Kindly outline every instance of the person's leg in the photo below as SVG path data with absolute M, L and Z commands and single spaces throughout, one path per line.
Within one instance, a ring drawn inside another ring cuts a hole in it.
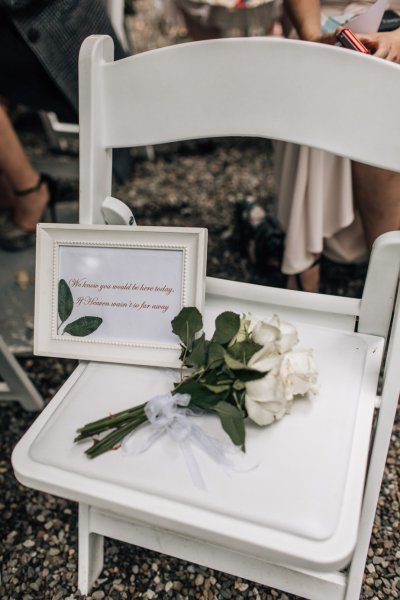
M 360 213 L 364 230 L 368 251 L 370 251 L 373 243 L 378 236 L 386 232 L 400 229 L 400 173 L 396 173 L 355 162 L 352 162 L 352 168 L 354 201 Z
M 287 284 L 287 288 L 293 290 L 298 290 L 318 293 L 319 289 L 320 277 L 320 261 L 319 263 L 320 256 L 315 255 L 315 260 L 312 266 L 303 272 L 288 276 Z
M 16 225 L 26 231 L 34 231 L 37 224 L 41 219 L 49 199 L 49 193 L 46 181 L 38 186 L 40 175 L 32 165 L 20 142 L 4 107 L 0 104 L 0 171 L 14 193 L 32 191 L 21 195 L 15 195 L 15 201 L 13 207 L 13 217 Z
M 354 201 L 359 211 L 363 226 L 368 252 L 371 251 L 373 243 L 378 236 L 386 232 L 400 229 L 400 173 L 393 172 L 355 162 L 352 162 L 352 172 Z M 318 264 L 297 275 L 291 275 L 288 279 L 288 289 L 299 289 L 298 280 L 299 278 L 304 291 L 318 291 L 319 279 L 319 265 Z

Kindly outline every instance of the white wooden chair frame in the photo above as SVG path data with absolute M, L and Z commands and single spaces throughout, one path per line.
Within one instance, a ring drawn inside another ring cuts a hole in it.
M 103 536 L 135 544 L 233 574 L 312 599 L 325 600 L 359 598 L 368 547 L 399 394 L 398 360 L 400 356 L 400 299 L 395 300 L 398 288 L 400 261 L 400 232 L 391 232 L 375 242 L 362 300 L 275 289 L 214 279 L 207 279 L 206 321 L 224 309 L 276 312 L 304 329 L 315 330 L 320 362 L 328 340 L 343 339 L 355 344 L 352 355 L 366 347 L 360 374 L 347 373 L 350 400 L 352 378 L 359 377 L 357 409 L 343 494 L 338 505 L 342 509 L 334 533 L 318 540 L 311 535 L 264 524 L 212 509 L 212 494 L 199 507 L 188 485 L 189 502 L 131 484 L 123 477 L 125 466 L 114 456 L 86 465 L 84 458 L 72 453 L 70 438 L 54 447 L 52 436 L 59 436 L 61 428 L 75 426 L 76 401 L 82 408 L 81 422 L 92 413 L 91 403 L 79 395 L 89 377 L 117 380 L 146 377 L 139 368 L 134 376 L 122 365 L 82 363 L 20 441 L 13 453 L 13 465 L 17 478 L 26 485 L 79 502 L 79 590 L 86 594 L 103 567 Z M 86 39 L 81 52 L 80 223 L 103 223 L 102 203 L 111 191 L 111 147 L 142 145 L 210 136 L 253 135 L 305 144 L 400 172 L 400 141 L 396 129 L 385 126 L 397 115 L 400 86 L 400 68 L 394 64 L 331 47 L 277 39 L 221 40 L 189 44 L 150 52 L 113 63 L 112 41 L 99 35 Z M 346 103 L 336 101 L 338 86 L 346 91 Z M 384 365 L 381 394 L 377 394 L 380 366 Z M 119 212 L 118 201 L 110 201 L 117 219 Z M 93 383 L 92 396 L 100 393 L 100 383 Z M 314 467 L 311 463 L 305 487 L 310 483 Z M 333 369 L 341 360 L 332 354 Z M 120 479 L 105 468 L 119 470 Z M 151 475 L 142 485 L 153 486 Z M 295 413 L 280 423 L 296 419 Z M 311 428 L 311 416 L 303 426 Z M 129 223 L 126 213 L 120 220 Z M 264 432 L 266 444 L 271 434 Z M 212 467 L 206 475 L 212 480 Z M 317 439 L 323 450 L 324 439 Z M 388 352 L 384 362 L 384 343 Z

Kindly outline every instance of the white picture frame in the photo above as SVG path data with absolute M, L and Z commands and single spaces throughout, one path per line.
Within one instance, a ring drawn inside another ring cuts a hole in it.
M 35 355 L 155 366 L 178 367 L 180 351 L 179 340 L 172 332 L 171 321 L 184 306 L 196 306 L 202 313 L 204 304 L 207 250 L 207 230 L 199 228 L 169 227 L 137 227 L 97 225 L 41 224 L 37 228 L 34 348 Z

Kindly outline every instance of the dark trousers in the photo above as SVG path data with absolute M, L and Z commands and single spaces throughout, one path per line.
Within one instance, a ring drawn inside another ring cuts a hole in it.
M 77 112 L 48 74 L 40 62 L 22 38 L 5 12 L 0 8 L 0 96 L 10 101 L 27 106 L 34 109 L 55 112 L 60 120 L 68 122 L 78 122 Z M 115 149 L 113 153 L 113 171 L 118 183 L 123 183 L 130 174 L 132 163 L 128 149 Z
M 0 10 L 0 95 L 10 101 L 36 109 L 55 112 L 61 121 L 77 122 L 78 117 L 76 111 L 47 73 L 42 65 L 21 37 L 4 10 Z

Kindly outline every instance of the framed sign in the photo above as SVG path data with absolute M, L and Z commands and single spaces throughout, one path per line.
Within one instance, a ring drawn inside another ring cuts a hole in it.
M 65 357 L 90 360 L 160 366 L 179 366 L 180 347 L 178 338 L 172 333 L 171 321 L 184 306 L 195 306 L 202 312 L 204 300 L 206 263 L 207 229 L 172 227 L 145 227 L 39 224 L 37 235 L 34 350 L 37 355 Z

